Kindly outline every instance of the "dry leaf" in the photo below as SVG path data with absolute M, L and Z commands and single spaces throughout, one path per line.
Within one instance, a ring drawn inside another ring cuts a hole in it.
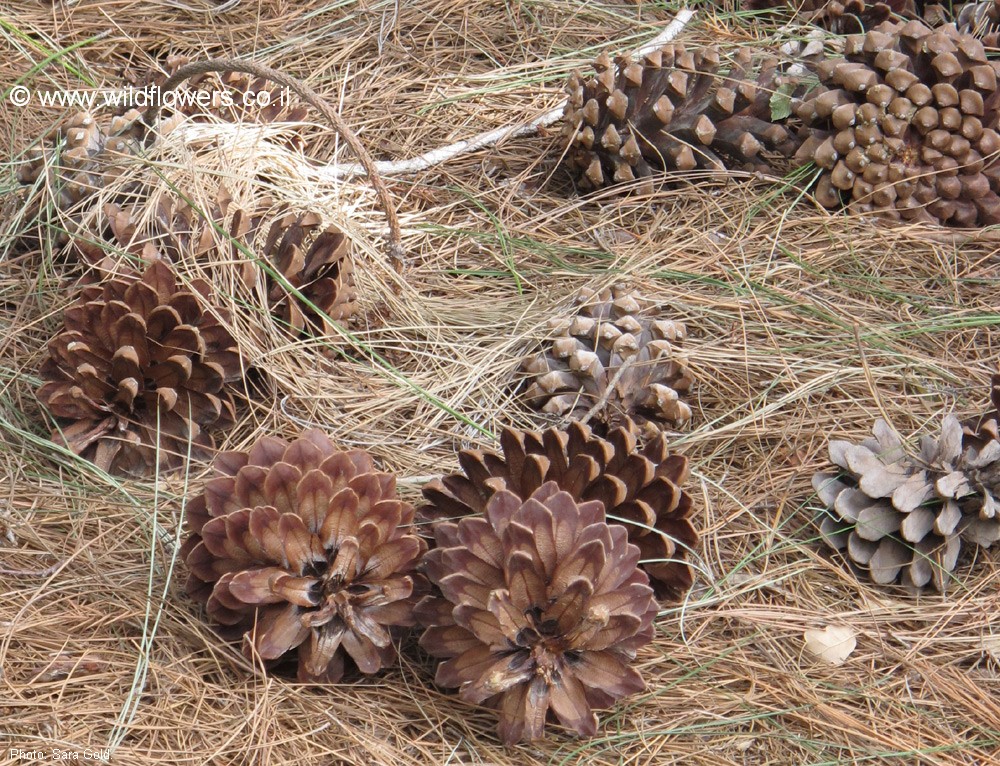
M 806 650 L 820 659 L 832 665 L 841 665 L 854 650 L 856 646 L 856 633 L 851 627 L 830 625 L 821 630 L 815 629 L 805 631 L 803 635 Z

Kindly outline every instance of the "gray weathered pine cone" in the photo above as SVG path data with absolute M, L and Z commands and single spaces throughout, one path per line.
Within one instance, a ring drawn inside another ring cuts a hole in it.
M 61 211 L 69 210 L 100 191 L 121 174 L 128 158 L 138 153 L 143 132 L 138 111 L 131 110 L 125 114 L 113 117 L 102 123 L 87 111 L 76 112 L 45 135 L 37 145 L 28 150 L 26 162 L 18 168 L 17 179 L 23 185 L 34 185 L 44 172 L 50 176 L 42 188 L 53 192 L 52 202 Z
M 812 485 L 828 510 L 819 527 L 827 544 L 843 552 L 852 563 L 868 571 L 873 581 L 884 586 L 898 582 L 912 590 L 930 585 L 940 592 L 946 592 L 964 543 L 989 547 L 1000 539 L 1000 442 L 990 439 L 981 446 L 966 442 L 960 420 L 950 415 L 944 419 L 940 438 L 923 437 L 919 456 L 908 456 L 901 441 L 884 420 L 875 421 L 873 437 L 856 444 L 842 440 L 832 440 L 829 445 L 830 460 L 842 473 L 820 472 L 813 476 Z

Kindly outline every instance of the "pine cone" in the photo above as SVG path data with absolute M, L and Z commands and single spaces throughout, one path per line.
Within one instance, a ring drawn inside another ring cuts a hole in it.
M 716 48 L 702 48 L 689 52 L 682 45 L 671 44 L 645 56 L 641 64 L 623 56 L 614 63 L 603 53 L 594 64 L 597 75 L 585 81 L 574 72 L 567 87 L 569 95 L 564 117 L 564 134 L 569 141 L 568 164 L 584 189 L 645 178 L 663 170 L 721 169 L 725 167 L 767 169 L 769 165 L 757 156 L 765 146 L 789 156 L 796 148 L 791 134 L 781 125 L 770 122 L 769 99 L 778 82 L 775 60 L 768 59 L 755 65 L 749 49 L 739 49 L 726 76 L 720 73 L 722 62 Z
M 270 436 L 259 440 L 249 452 L 220 453 L 214 465 L 217 476 L 207 483 L 204 492 L 188 504 L 187 516 L 190 533 L 181 551 L 191 571 L 186 590 L 197 600 L 207 604 L 207 612 L 227 636 L 245 636 L 244 651 L 274 664 L 297 649 L 298 679 L 310 682 L 336 682 L 344 675 L 346 654 L 365 675 L 374 673 L 395 660 L 394 628 L 413 625 L 415 565 L 426 549 L 426 542 L 402 529 L 413 522 L 413 507 L 397 498 L 393 476 L 375 471 L 371 457 L 362 450 L 338 451 L 323 433 L 311 429 L 291 443 Z
M 581 736 L 594 736 L 598 724 L 593 709 L 604 709 L 617 699 L 644 689 L 642 678 L 630 665 L 640 647 L 651 641 L 657 606 L 645 575 L 636 566 L 641 552 L 628 542 L 623 528 L 606 524 L 600 502 L 579 503 L 551 481 L 525 499 L 507 490 L 495 493 L 481 516 L 435 524 L 437 547 L 425 556 L 426 573 L 444 597 L 426 597 L 418 607 L 418 618 L 428 628 L 419 642 L 431 655 L 446 660 L 437 667 L 436 684 L 459 688 L 460 697 L 473 704 L 486 704 L 499 709 L 498 734 L 506 744 L 541 738 L 548 713 Z
M 640 424 L 647 422 L 682 425 L 691 419 L 691 408 L 679 397 L 691 387 L 692 378 L 683 360 L 676 357 L 676 350 L 687 334 L 683 323 L 649 316 L 648 303 L 636 294 L 615 288 L 601 291 L 582 290 L 575 299 L 581 307 L 574 319 L 556 319 L 551 326 L 555 335 L 548 349 L 525 360 L 521 369 L 530 376 L 524 395 L 529 405 L 557 417 L 581 418 L 600 402 L 604 404 L 594 415 L 595 420 L 613 428 L 628 418 Z
M 993 374 L 990 380 L 990 401 L 993 409 L 978 417 L 972 418 L 963 422 L 963 438 L 965 444 L 974 446 L 978 449 L 983 449 L 989 441 L 1000 440 L 1000 374 Z
M 427 484 L 422 492 L 429 503 L 418 510 L 423 519 L 457 518 L 482 513 L 493 493 L 505 489 L 526 500 L 544 483 L 552 481 L 579 501 L 601 500 L 611 523 L 624 524 L 631 542 L 642 551 L 643 566 L 660 598 L 677 599 L 691 586 L 694 577 L 686 558 L 699 539 L 690 519 L 694 511 L 692 498 L 681 486 L 688 476 L 688 460 L 683 456 L 669 453 L 666 438 L 661 432 L 639 447 L 633 423 L 612 430 L 605 439 L 593 435 L 588 427 L 574 421 L 565 431 L 554 428 L 539 432 L 503 430 L 500 441 L 502 453 L 463 450 L 458 457 L 465 474 L 453 474 Z
M 907 456 L 899 439 L 882 419 L 875 423 L 874 437 L 857 445 L 839 440 L 829 442 L 830 459 L 844 474 L 821 472 L 813 476 L 813 486 L 830 513 L 823 518 L 820 529 L 825 541 L 836 549 L 845 549 L 851 562 L 869 571 L 876 584 L 890 584 L 900 580 L 905 587 L 921 588 L 930 583 L 938 592 L 944 592 L 958 559 L 963 541 L 988 547 L 1000 539 L 1000 442 L 991 439 L 981 449 L 964 441 L 962 424 L 951 415 L 944 420 L 940 439 L 923 438 L 919 457 Z
M 746 10 L 761 10 L 775 8 L 791 8 L 797 10 L 810 23 L 839 34 L 860 33 L 888 20 L 891 15 L 915 19 L 917 12 L 915 0 L 744 0 L 743 5 Z
M 343 232 L 331 225 L 318 232 L 320 218 L 314 214 L 286 213 L 271 224 L 263 250 L 269 261 L 291 286 L 301 293 L 305 301 L 296 297 L 275 279 L 268 277 L 268 297 L 272 312 L 285 324 L 300 332 L 311 326 L 322 335 L 332 334 L 331 321 L 344 324 L 357 312 L 357 294 L 354 281 L 353 263 L 350 257 L 349 242 Z
M 132 110 L 123 115 L 112 118 L 103 126 L 89 112 L 77 112 L 42 138 L 40 145 L 28 150 L 26 163 L 19 168 L 17 176 L 20 184 L 29 185 L 36 183 L 43 172 L 50 172 L 50 177 L 44 187 L 55 191 L 53 202 L 59 210 L 68 210 L 102 189 L 120 175 L 125 165 L 125 159 L 138 153 L 143 132 L 138 111 Z
M 985 47 L 994 48 L 998 47 L 1000 39 L 1000 0 L 983 0 L 979 2 L 970 2 L 963 4 L 960 8 L 956 22 L 957 28 L 959 32 L 971 34 L 982 40 Z
M 308 110 L 304 105 L 291 106 L 292 94 L 266 79 L 239 72 L 229 72 L 221 74 L 197 74 L 185 80 L 164 100 L 176 113 L 198 120 L 209 114 L 219 120 L 229 122 L 255 122 L 261 124 L 277 122 L 300 122 L 305 119 Z M 190 57 L 169 55 L 161 71 L 151 71 L 139 76 L 127 71 L 124 76 L 138 88 L 145 88 L 152 94 L 183 66 L 191 63 Z
M 204 429 L 230 426 L 234 420 L 234 401 L 228 385 L 242 378 L 242 362 L 234 339 L 218 317 L 225 317 L 225 311 L 210 306 L 212 287 L 201 279 L 180 286 L 171 268 L 162 262 L 154 262 L 141 276 L 135 273 L 118 275 L 103 284 L 84 288 L 78 301 L 65 311 L 64 329 L 48 343 L 49 356 L 40 368 L 44 383 L 36 395 L 60 422 L 51 438 L 97 464 L 101 469 L 115 473 L 146 474 L 158 466 L 164 470 L 178 467 L 187 459 L 189 444 L 197 455 L 214 445 Z
M 972 228 L 1000 223 L 1000 165 L 996 164 L 1000 141 L 995 93 L 1000 62 L 988 61 L 981 42 L 946 25 L 934 31 L 918 21 L 884 25 L 866 34 L 847 37 L 844 60 L 828 60 L 817 66 L 822 86 L 796 108 L 803 122 L 805 140 L 795 157 L 801 164 L 813 160 L 823 171 L 815 192 L 818 202 L 831 209 L 846 204 L 858 213 L 875 211 L 890 218 Z
M 215 261 L 221 264 L 236 264 L 244 284 L 251 285 L 257 280 L 260 264 L 246 257 L 237 244 L 256 254 L 301 294 L 302 299 L 294 295 L 265 268 L 264 278 L 270 310 L 280 323 L 298 333 L 307 331 L 325 335 L 334 333 L 330 323 L 345 323 L 357 312 L 357 295 L 348 238 L 340 229 L 332 225 L 321 229 L 319 216 L 313 213 L 293 213 L 265 199 L 253 212 L 235 211 L 227 227 L 224 223 L 231 200 L 225 188 L 221 188 L 207 213 L 208 221 L 186 202 L 164 194 L 157 200 L 151 232 L 137 236 L 139 215 L 117 205 L 106 205 L 105 212 L 115 245 L 147 261 L 163 257 L 177 262 L 186 258 Z M 86 261 L 95 264 L 104 254 L 104 249 L 90 242 L 78 241 L 76 247 Z M 226 228 L 232 243 L 223 243 L 225 254 L 211 254 L 219 245 L 214 226 Z

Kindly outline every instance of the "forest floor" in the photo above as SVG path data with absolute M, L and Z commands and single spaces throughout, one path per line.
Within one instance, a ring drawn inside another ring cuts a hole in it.
M 855 575 L 819 541 L 812 474 L 828 465 L 827 440 L 864 437 L 881 416 L 906 438 L 938 433 L 942 416 L 983 412 L 1000 347 L 998 254 L 989 242 L 950 243 L 921 229 L 826 212 L 791 182 L 747 174 L 677 176 L 651 194 L 577 194 L 560 162 L 563 144 L 558 124 L 386 181 L 400 218 L 405 259 L 399 270 L 384 254 L 385 214 L 366 179 L 330 180 L 306 161 L 354 162 L 351 153 L 315 113 L 298 149 L 285 129 L 209 123 L 164 137 L 152 183 L 210 203 L 222 183 L 240 204 L 268 194 L 341 226 L 352 240 L 362 312 L 349 333 L 319 340 L 260 330 L 251 311 L 233 328 L 260 372 L 221 448 L 244 448 L 265 432 L 290 437 L 315 424 L 341 443 L 368 449 L 415 503 L 427 478 L 456 470 L 459 447 L 490 446 L 502 426 L 538 427 L 544 422 L 513 396 L 520 361 L 546 337 L 548 319 L 568 313 L 577 290 L 627 283 L 689 329 L 684 354 L 695 376 L 692 425 L 671 435 L 671 447 L 689 456 L 701 541 L 695 585 L 681 604 L 665 606 L 637 663 L 648 689 L 603 713 L 597 738 L 579 741 L 553 725 L 541 742 L 505 749 L 494 735 L 495 715 L 434 686 L 432 659 L 416 651 L 383 674 L 318 689 L 261 673 L 213 634 L 183 590 L 183 563 L 175 555 L 183 502 L 209 475 L 204 461 L 156 481 L 114 480 L 53 446 L 36 393 L 45 348 L 71 298 L 64 281 L 79 271 L 27 209 L 15 175 L 25 149 L 73 111 L 33 104 L 21 109 L 0 104 L 0 137 L 6 149 L 0 273 L 0 763 L 23 763 L 27 751 L 104 751 L 121 764 L 746 764 L 991 764 L 1000 748 L 1000 560 L 994 551 L 964 556 L 947 596 L 880 589 Z M 256 0 L 237 3 L 95 0 L 50 4 L 0 1 L 0 84 L 49 89 L 116 88 L 173 55 L 251 57 L 308 83 L 339 111 L 377 160 L 405 159 L 495 128 L 520 125 L 559 106 L 569 73 L 586 70 L 600 51 L 627 52 L 658 34 L 679 9 L 667 2 L 548 0 Z M 729 49 L 774 38 L 778 24 L 702 6 L 679 39 Z M 854 633 L 858 645 L 842 665 L 826 664 L 804 649 L 804 631 L 834 625 Z

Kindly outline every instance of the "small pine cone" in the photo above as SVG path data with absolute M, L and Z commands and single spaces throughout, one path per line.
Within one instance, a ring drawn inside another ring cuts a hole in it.
M 269 261 L 291 286 L 301 293 L 305 301 L 298 298 L 277 280 L 268 277 L 268 297 L 272 312 L 286 325 L 300 332 L 312 327 L 324 336 L 333 332 L 329 322 L 344 324 L 357 312 L 357 295 L 348 238 L 337 228 L 331 225 L 319 232 L 320 218 L 314 214 L 286 213 L 271 223 L 263 249 Z
M 921 588 L 929 584 L 944 593 L 958 559 L 963 541 L 988 547 L 1000 539 L 1000 442 L 991 439 L 981 449 L 964 441 L 962 424 L 951 415 L 944 420 L 940 439 L 923 438 L 919 457 L 907 456 L 901 442 L 884 421 L 876 421 L 872 437 L 859 444 L 838 440 L 829 442 L 830 459 L 844 474 L 821 472 L 814 475 L 812 485 L 829 511 L 821 523 L 820 531 L 826 542 L 836 549 L 843 549 L 852 563 L 869 571 L 874 582 L 885 585 L 899 581 L 908 588 Z
M 422 491 L 429 504 L 418 509 L 423 519 L 458 518 L 483 512 L 492 494 L 505 488 L 526 500 L 544 483 L 552 481 L 579 501 L 601 500 L 611 523 L 625 525 L 630 541 L 642 551 L 643 565 L 659 598 L 678 599 L 693 583 L 693 572 L 685 558 L 698 542 L 698 534 L 690 520 L 694 510 L 692 496 L 680 487 L 688 478 L 688 460 L 683 456 L 669 453 L 665 436 L 661 432 L 639 447 L 633 423 L 612 430 L 605 439 L 595 436 L 586 426 L 574 421 L 565 431 L 554 428 L 539 432 L 504 430 L 500 438 L 502 454 L 467 449 L 458 455 L 464 474 L 453 474 L 427 484 Z
M 64 328 L 48 343 L 48 357 L 40 368 L 44 382 L 37 397 L 59 421 L 51 438 L 114 474 L 146 475 L 155 469 L 168 470 L 180 466 L 187 458 L 189 445 L 197 456 L 214 445 L 205 429 L 231 426 L 234 420 L 234 403 L 229 384 L 242 379 L 242 361 L 234 339 L 219 319 L 225 312 L 211 305 L 212 286 L 200 279 L 180 286 L 171 268 L 162 262 L 153 262 L 141 276 L 135 273 L 119 275 L 102 284 L 84 288 L 78 301 L 65 311 Z
M 290 443 L 269 436 L 260 439 L 249 452 L 220 453 L 214 464 L 216 475 L 187 506 L 188 535 L 181 552 L 191 572 L 186 588 L 193 598 L 207 605 L 207 613 L 227 637 L 245 636 L 244 651 L 273 664 L 297 652 L 298 679 L 308 682 L 336 682 L 343 678 L 347 656 L 365 674 L 373 674 L 395 660 L 394 629 L 414 625 L 415 585 L 423 581 L 413 572 L 427 545 L 422 539 L 404 530 L 413 521 L 413 507 L 397 498 L 394 477 L 376 470 L 369 454 L 361 450 L 339 451 L 323 433 L 311 429 Z
M 583 289 L 575 299 L 581 308 L 572 320 L 555 320 L 552 325 L 555 335 L 547 349 L 525 360 L 521 368 L 530 377 L 524 396 L 530 406 L 560 418 L 580 419 L 599 403 L 604 404 L 592 417 L 607 427 L 615 427 L 627 418 L 639 423 L 682 425 L 691 420 L 691 408 L 680 398 L 691 388 L 692 376 L 677 351 L 687 332 L 681 322 L 650 316 L 646 302 L 637 294 L 616 288 L 596 292 Z
M 918 21 L 883 25 L 865 34 L 847 37 L 844 59 L 821 61 L 818 71 L 822 85 L 797 106 L 796 112 L 803 122 L 803 143 L 794 159 L 801 164 L 813 161 L 823 170 L 815 190 L 816 200 L 832 210 L 846 205 L 855 212 L 875 212 L 889 218 L 962 227 L 978 227 L 1000 223 L 1000 133 L 997 129 L 1000 113 L 994 96 L 1000 63 L 988 60 L 981 42 L 949 25 L 933 30 Z
M 426 597 L 418 607 L 418 618 L 427 628 L 419 643 L 429 654 L 444 660 L 437 669 L 436 684 L 459 688 L 459 695 L 469 703 L 489 705 L 499 710 L 498 734 L 506 745 L 541 738 L 548 715 L 585 738 L 596 734 L 597 718 L 593 710 L 609 707 L 616 699 L 644 690 L 643 678 L 630 665 L 639 648 L 651 641 L 657 606 L 645 574 L 636 567 L 641 554 L 619 526 L 605 524 L 601 502 L 579 502 L 551 481 L 525 499 L 508 490 L 494 493 L 482 515 L 434 525 L 437 547 L 425 556 L 426 573 L 443 595 Z
M 768 59 L 755 65 L 751 50 L 738 50 L 726 76 L 720 73 L 723 63 L 716 47 L 688 51 L 679 44 L 670 44 L 636 62 L 626 56 L 613 61 L 603 53 L 594 64 L 596 75 L 586 80 L 574 73 L 567 87 L 569 95 L 564 116 L 564 134 L 569 142 L 566 160 L 584 189 L 647 178 L 663 170 L 721 169 L 727 167 L 768 170 L 768 165 L 758 156 L 765 147 L 789 156 L 796 146 L 792 135 L 781 125 L 770 121 L 769 98 L 777 85 L 776 60 Z
M 55 196 L 53 201 L 57 208 L 65 211 L 98 192 L 120 175 L 125 167 L 125 160 L 138 152 L 143 132 L 138 111 L 132 110 L 114 118 L 102 126 L 90 113 L 82 111 L 75 114 L 42 138 L 40 145 L 28 151 L 28 161 L 18 169 L 18 181 L 24 185 L 35 184 L 43 172 L 51 175 L 45 187 L 54 190 Z
M 357 294 L 348 238 L 340 229 L 331 225 L 321 229 L 319 216 L 313 213 L 296 214 L 278 208 L 266 199 L 255 212 L 235 211 L 227 227 L 224 222 L 232 199 L 222 186 L 216 198 L 206 210 L 207 220 L 186 202 L 164 194 L 157 202 L 152 230 L 148 236 L 136 237 L 138 216 L 117 205 L 106 205 L 105 212 L 115 245 L 147 261 L 163 257 L 177 262 L 186 258 L 218 261 L 223 264 L 237 264 L 241 278 L 248 285 L 255 283 L 260 267 L 256 260 L 249 260 L 237 245 L 260 254 L 261 259 L 282 276 L 303 298 L 296 297 L 281 281 L 265 269 L 264 278 L 270 311 L 282 325 L 299 333 L 312 332 L 322 335 L 333 333 L 331 323 L 344 324 L 357 312 Z M 86 261 L 96 263 L 104 254 L 104 249 L 86 240 L 76 242 L 76 248 Z M 221 242 L 227 252 L 213 256 L 211 252 L 220 247 L 214 226 L 225 228 L 232 243 Z M 258 235 L 266 229 L 266 235 L 258 240 Z
M 240 72 L 229 72 L 217 76 L 213 74 L 198 74 L 188 78 L 175 89 L 165 102 L 177 113 L 195 119 L 210 115 L 221 121 L 232 122 L 248 121 L 263 124 L 278 122 L 300 122 L 307 116 L 307 107 L 300 105 L 292 106 L 290 92 L 263 78 Z M 152 71 L 140 76 L 127 72 L 125 77 L 135 83 L 136 87 L 147 88 L 152 94 L 183 66 L 192 63 L 188 57 L 172 55 L 167 57 L 162 71 Z

